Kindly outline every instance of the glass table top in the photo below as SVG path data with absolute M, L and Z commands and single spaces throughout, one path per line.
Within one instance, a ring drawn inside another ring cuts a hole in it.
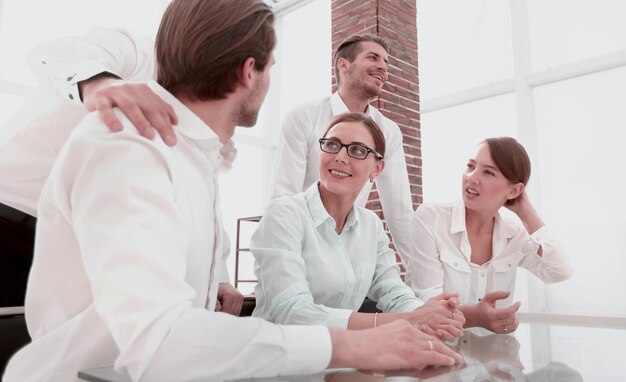
M 449 346 L 463 355 L 465 363 L 449 367 L 427 368 L 423 370 L 403 370 L 387 372 L 347 369 L 330 369 L 323 373 L 315 375 L 291 376 L 268 378 L 238 380 L 263 382 L 276 381 L 318 382 L 341 382 L 362 381 L 366 382 L 387 381 L 391 382 L 410 381 L 526 381 L 530 382 L 549 381 L 575 382 L 580 381 L 596 381 L 601 382 L 626 381 L 626 329 L 590 325 L 580 326 L 579 325 L 536 322 L 522 322 L 514 334 L 495 334 L 483 329 L 466 329 L 463 336 L 452 342 L 448 342 Z M 115 372 L 112 367 L 106 367 L 82 371 L 78 376 L 87 381 L 108 382 L 130 382 L 129 378 Z

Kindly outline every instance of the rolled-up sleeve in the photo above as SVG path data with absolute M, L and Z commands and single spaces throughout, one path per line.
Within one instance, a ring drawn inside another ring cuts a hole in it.
M 128 32 L 123 29 L 109 28 L 94 28 L 84 35 L 68 37 L 46 41 L 38 46 L 29 54 L 28 62 L 32 72 L 41 84 L 52 89 L 60 98 L 81 104 L 78 88 L 78 83 L 101 73 L 107 72 L 124 79 L 132 79 L 138 81 L 147 81 L 154 78 L 154 62 L 151 43 Z
M 520 263 L 521 267 L 525 268 L 547 283 L 554 283 L 564 281 L 572 277 L 573 273 L 573 269 L 568 259 L 562 246 L 549 229 L 545 225 L 532 234 L 523 250 L 524 257 Z M 542 249 L 542 256 L 536 254 L 540 246 Z

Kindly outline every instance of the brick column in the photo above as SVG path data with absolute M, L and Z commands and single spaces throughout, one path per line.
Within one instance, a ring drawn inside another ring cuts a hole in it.
M 403 141 L 414 208 L 422 202 L 422 170 L 420 128 L 416 14 L 416 0 L 332 0 L 332 43 L 333 51 L 342 40 L 352 34 L 375 33 L 385 38 L 390 45 L 388 79 L 379 98 L 370 102 L 386 116 L 398 124 L 403 134 Z M 377 191 L 373 188 L 367 207 L 377 212 L 384 219 Z M 336 88 L 334 76 L 332 80 L 333 92 Z

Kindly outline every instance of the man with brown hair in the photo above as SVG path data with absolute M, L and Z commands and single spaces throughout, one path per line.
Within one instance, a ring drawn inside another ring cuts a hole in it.
M 22 226 L 13 221 L 36 221 L 38 202 L 42 188 L 63 145 L 73 130 L 90 111 L 100 110 L 102 119 L 114 132 L 123 129 L 112 108 L 117 106 L 144 137 L 153 138 L 155 132 L 149 125 L 154 124 L 168 145 L 175 144 L 175 136 L 170 125 L 163 124 L 177 121 L 173 108 L 147 87 L 146 82 L 156 79 L 157 71 L 154 55 L 154 39 L 138 37 L 121 28 L 102 28 L 98 27 L 81 36 L 70 36 L 43 42 L 29 56 L 29 65 L 42 85 L 28 99 L 11 121 L 0 129 L 0 220 L 6 222 L 6 228 L 0 225 L 0 234 L 13 235 L 12 240 L 0 243 L 0 274 L 8 272 L 14 276 L 0 283 L 13 291 L 12 306 L 23 305 L 26 280 L 32 259 L 32 248 L 23 255 L 13 252 L 14 243 L 33 243 L 27 233 L 18 237 L 14 232 L 21 232 Z M 239 316 L 244 298 L 230 283 L 226 263 L 221 263 L 217 305 L 217 310 Z M 228 142 L 220 150 L 220 170 L 228 170 L 237 153 L 233 142 Z M 230 246 L 224 244 L 225 255 L 230 254 Z M 150 120 L 143 120 L 143 109 Z
M 158 82 L 147 85 L 173 107 L 178 119 L 178 143 L 173 149 L 160 140 L 143 140 L 129 119 L 118 113 L 124 131 L 112 135 L 95 113 L 87 116 L 73 132 L 58 157 L 40 197 L 36 250 L 27 292 L 26 317 L 32 342 L 12 357 L 3 381 L 76 381 L 78 370 L 111 364 L 134 380 L 180 380 L 225 379 L 320 372 L 327 367 L 348 367 L 386 369 L 452 364 L 459 357 L 442 343 L 404 321 L 364 331 L 333 331 L 317 326 L 278 326 L 256 318 L 239 318 L 213 311 L 217 297 L 217 265 L 225 239 L 220 219 L 217 174 L 220 148 L 231 139 L 236 125 L 253 126 L 268 89 L 275 42 L 272 10 L 260 0 L 174 0 L 165 12 L 157 38 Z

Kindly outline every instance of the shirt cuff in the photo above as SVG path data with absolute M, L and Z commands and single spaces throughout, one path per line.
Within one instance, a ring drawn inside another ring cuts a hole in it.
M 118 77 L 120 77 L 109 69 L 96 62 L 86 61 L 63 68 L 57 75 L 53 85 L 58 95 L 63 99 L 69 100 L 75 103 L 82 105 L 82 101 L 80 95 L 78 87 L 78 83 L 102 73 L 110 73 Z
M 552 235 L 550 231 L 547 227 L 548 226 L 544 225 L 532 234 L 530 236 L 531 240 L 536 243 L 542 243 L 552 241 L 554 240 Z
M 431 298 L 440 294 L 444 292 L 442 287 L 432 287 L 430 288 L 419 290 L 414 290 L 416 297 L 420 299 L 423 303 L 424 304 Z
M 230 282 L 226 261 L 222 260 L 223 261 L 219 261 L 219 283 L 229 283 L 230 285 Z
M 348 328 L 349 318 L 353 312 L 352 310 L 344 309 L 332 309 L 329 313 L 326 320 L 326 327 L 334 329 L 340 329 L 344 330 Z
M 425 301 L 424 301 L 418 297 L 415 298 L 415 299 L 406 304 L 402 311 L 406 312 L 413 311 L 421 307 L 425 304 Z
M 329 329 L 321 326 L 289 326 L 281 325 L 285 341 L 286 356 L 287 360 L 281 374 L 283 375 L 306 374 L 312 374 L 319 373 L 325 370 L 330 362 L 332 354 L 332 344 Z

